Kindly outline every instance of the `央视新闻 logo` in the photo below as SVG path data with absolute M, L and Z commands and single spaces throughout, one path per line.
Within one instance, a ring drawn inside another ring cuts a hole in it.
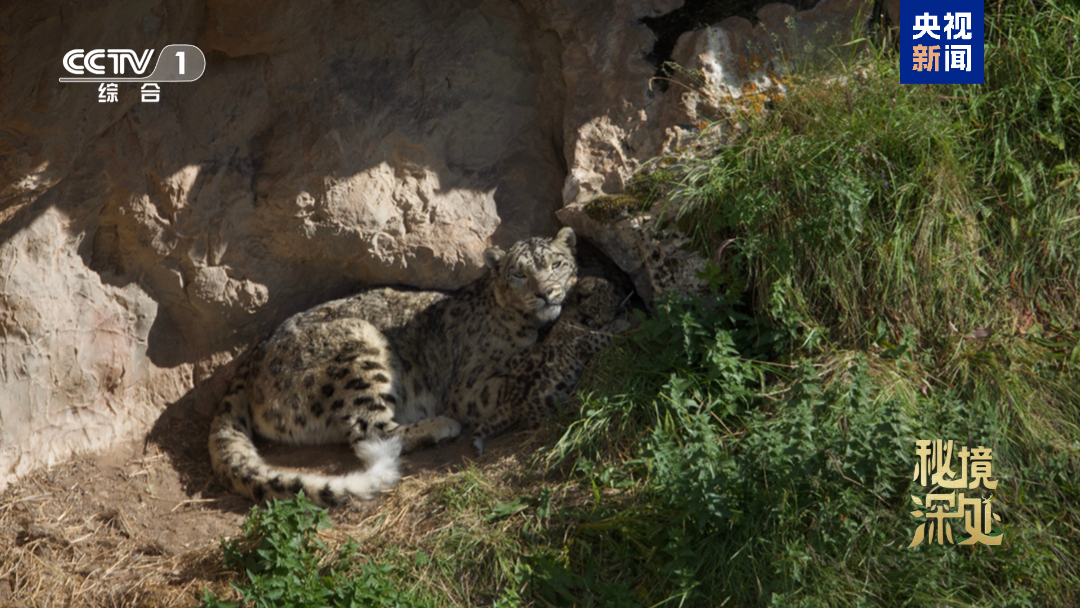
M 904 0 L 901 4 L 901 20 L 899 30 L 900 80 L 902 84 L 982 84 L 985 53 L 984 43 L 983 0 L 941 0 L 932 2 L 925 0 Z

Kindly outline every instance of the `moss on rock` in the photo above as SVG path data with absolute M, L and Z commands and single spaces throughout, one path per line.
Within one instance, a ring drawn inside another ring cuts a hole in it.
M 605 223 L 609 223 L 621 215 L 624 211 L 631 213 L 642 208 L 643 203 L 637 196 L 627 193 L 604 195 L 587 202 L 583 206 L 586 215 L 593 220 Z

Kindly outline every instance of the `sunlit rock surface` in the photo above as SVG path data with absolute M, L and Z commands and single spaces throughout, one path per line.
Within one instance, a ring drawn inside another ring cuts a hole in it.
M 0 6 L 0 488 L 21 472 L 146 431 L 167 407 L 185 398 L 199 414 L 209 412 L 217 397 L 221 366 L 287 315 L 367 285 L 404 284 L 428 288 L 455 288 L 480 275 L 483 248 L 558 230 L 560 208 L 621 191 L 630 174 L 673 142 L 673 124 L 686 109 L 682 96 L 650 86 L 657 67 L 645 59 L 657 38 L 639 19 L 675 10 L 683 0 L 492 0 L 369 2 L 118 0 L 74 3 L 11 0 Z M 99 102 L 98 84 L 62 83 L 64 54 L 71 49 L 156 49 L 178 43 L 195 44 L 207 55 L 207 72 L 195 83 L 163 83 L 159 103 L 143 103 L 137 83 L 120 83 L 117 102 Z

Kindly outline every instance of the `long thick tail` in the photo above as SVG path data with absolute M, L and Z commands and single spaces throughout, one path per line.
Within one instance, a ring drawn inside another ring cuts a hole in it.
M 236 493 L 259 502 L 272 497 L 284 498 L 293 496 L 302 490 L 315 503 L 326 507 L 340 505 L 353 498 L 370 499 L 381 490 L 390 487 L 400 479 L 398 460 L 402 447 L 401 438 L 366 440 L 356 447 L 356 452 L 366 466 L 366 470 L 337 476 L 290 471 L 272 466 L 262 458 L 252 440 L 252 432 L 248 418 L 229 412 L 219 412 L 211 424 L 209 447 L 213 469 L 222 481 Z

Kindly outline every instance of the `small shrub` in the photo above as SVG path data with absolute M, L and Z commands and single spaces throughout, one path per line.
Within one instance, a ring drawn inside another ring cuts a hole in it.
M 350 542 L 336 552 L 317 536 L 318 531 L 331 526 L 326 511 L 310 502 L 302 493 L 292 499 L 274 500 L 265 507 L 253 507 L 243 524 L 243 538 L 222 542 L 224 567 L 236 570 L 242 580 L 231 584 L 241 599 L 240 603 L 226 601 L 205 590 L 203 600 L 203 608 L 236 608 L 240 606 L 259 608 L 302 608 L 316 606 L 351 608 L 365 606 L 394 606 L 411 607 L 425 605 L 420 599 L 402 591 L 391 575 L 394 565 L 372 563 Z

